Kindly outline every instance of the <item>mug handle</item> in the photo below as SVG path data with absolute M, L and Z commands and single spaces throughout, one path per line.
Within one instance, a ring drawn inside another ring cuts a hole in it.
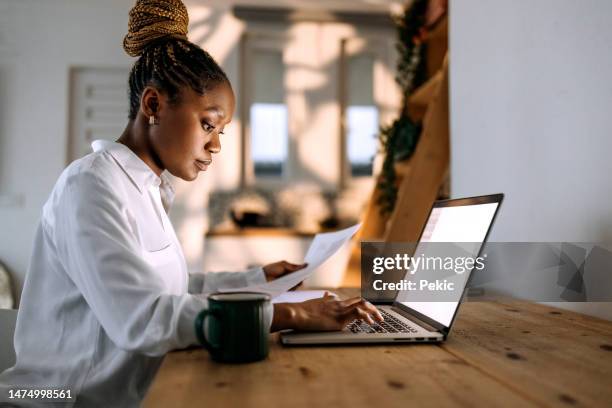
M 213 311 L 208 310 L 204 308 L 197 316 L 195 320 L 195 329 L 197 337 L 200 343 L 209 351 L 215 351 L 219 349 L 220 345 L 216 345 L 209 342 L 206 338 L 204 331 L 204 323 L 206 318 L 211 317 L 218 318 L 218 314 Z

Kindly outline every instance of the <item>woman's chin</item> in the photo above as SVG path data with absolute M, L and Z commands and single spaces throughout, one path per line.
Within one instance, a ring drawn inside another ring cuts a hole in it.
M 194 181 L 198 176 L 200 172 L 198 171 L 196 171 L 191 173 L 186 177 L 180 177 L 187 181 Z
M 197 170 L 189 170 L 181 169 L 181 171 L 172 171 L 168 170 L 172 175 L 186 181 L 193 181 L 198 177 L 199 171 Z

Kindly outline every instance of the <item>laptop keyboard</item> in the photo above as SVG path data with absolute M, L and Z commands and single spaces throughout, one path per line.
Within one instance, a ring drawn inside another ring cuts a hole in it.
M 418 331 L 414 328 L 398 319 L 384 310 L 378 309 L 385 321 L 379 323 L 375 323 L 371 325 L 360 319 L 355 320 L 347 325 L 347 329 L 354 333 L 417 333 Z

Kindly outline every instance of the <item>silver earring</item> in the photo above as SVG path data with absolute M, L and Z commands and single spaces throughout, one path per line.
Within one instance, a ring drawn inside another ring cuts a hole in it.
M 153 125 L 157 124 L 157 123 L 156 119 L 154 115 L 151 115 L 149 118 L 149 125 Z

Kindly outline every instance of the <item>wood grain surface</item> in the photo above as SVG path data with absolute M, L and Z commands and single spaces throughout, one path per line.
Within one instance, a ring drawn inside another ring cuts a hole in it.
M 612 322 L 533 303 L 502 300 L 464 303 L 448 341 L 440 345 L 402 345 L 285 347 L 280 344 L 277 333 L 270 336 L 270 355 L 266 361 L 240 365 L 219 364 L 211 361 L 206 351 L 199 349 L 176 351 L 168 354 L 145 400 L 144 407 L 193 406 L 216 407 L 317 407 L 496 406 L 589 406 L 610 406 L 612 399 Z M 347 297 L 359 294 L 354 288 L 334 291 Z

